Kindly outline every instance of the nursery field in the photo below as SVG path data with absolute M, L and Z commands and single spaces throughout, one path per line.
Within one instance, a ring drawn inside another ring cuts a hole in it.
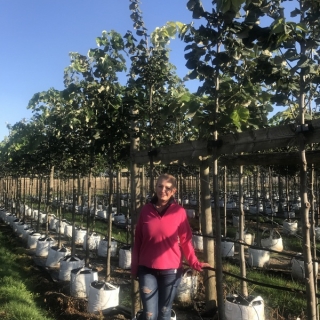
M 245 250 L 249 295 L 257 297 L 264 306 L 265 319 L 272 320 L 285 320 L 305 319 L 306 298 L 304 290 L 303 274 L 297 253 L 301 252 L 303 243 L 300 230 L 300 220 L 298 212 L 295 218 L 296 228 L 293 232 L 284 228 L 285 218 L 283 213 L 273 216 L 246 213 Z M 131 319 L 131 285 L 130 270 L 120 267 L 120 249 L 130 245 L 130 231 L 122 224 L 117 224 L 115 220 L 112 227 L 112 236 L 117 248 L 111 256 L 110 283 L 119 288 L 119 305 L 109 310 L 107 314 L 98 314 L 88 313 L 88 298 L 72 297 L 70 280 L 61 280 L 59 273 L 59 267 L 47 267 L 47 258 L 37 254 L 38 247 L 30 247 L 29 241 L 19 232 L 18 228 L 26 224 L 36 228 L 38 220 L 31 216 L 26 215 L 24 223 L 14 215 L 3 209 L 1 213 L 1 236 L 2 246 L 14 254 L 24 255 L 23 263 L 29 262 L 29 266 L 20 269 L 32 268 L 32 280 L 38 284 L 31 290 L 35 290 L 31 295 L 48 312 L 48 316 L 57 319 Z M 227 210 L 227 227 L 225 240 L 229 240 L 232 245 L 232 255 L 227 252 L 223 257 L 224 286 L 225 296 L 240 292 L 240 266 L 239 252 L 240 244 L 238 240 L 237 210 Z M 190 301 L 175 301 L 174 308 L 178 319 L 184 320 L 199 319 L 208 320 L 215 319 L 215 310 L 204 312 L 205 286 L 201 273 L 194 272 L 192 276 L 197 279 L 197 287 Z M 45 235 L 57 244 L 60 239 L 60 246 L 67 249 L 71 248 L 71 237 L 65 233 L 67 227 L 71 227 L 72 214 L 66 205 L 59 216 L 61 220 L 52 214 L 49 220 L 48 229 L 43 221 L 40 226 L 39 235 Z M 255 241 L 269 241 L 272 234 L 275 241 L 281 243 L 281 250 L 268 252 L 268 260 L 263 260 L 258 267 L 253 265 L 251 252 L 255 247 Z M 90 249 L 90 262 L 89 267 L 97 271 L 99 281 L 104 281 L 106 274 L 106 258 L 99 256 L 99 249 Z M 94 234 L 102 238 L 106 236 L 107 221 L 96 215 L 90 217 L 90 230 L 94 230 Z M 84 232 L 86 227 L 86 217 L 79 208 L 74 220 L 76 231 Z M 195 237 L 199 236 L 199 218 L 197 214 L 188 217 Z M 76 248 L 76 256 L 83 260 L 85 255 L 84 245 L 77 243 Z M 198 258 L 203 261 L 203 252 L 195 245 Z M 188 213 L 197 208 L 193 205 L 184 205 Z M 296 263 L 298 268 L 293 275 L 293 267 Z M 125 213 L 127 208 L 122 207 L 120 211 Z M 56 227 L 51 226 L 55 218 Z M 15 317 L 6 317 L 10 319 Z
M 40 316 L 32 318 L 33 319 L 57 319 L 61 320 L 68 319 L 80 320 L 99 319 L 115 320 L 118 319 L 132 319 L 130 307 L 131 299 L 131 280 L 130 271 L 119 268 L 119 256 L 111 257 L 111 276 L 110 283 L 120 288 L 119 293 L 119 306 L 110 310 L 107 314 L 93 314 L 87 312 L 88 304 L 88 300 L 70 296 L 70 281 L 59 281 L 58 269 L 46 267 L 46 258 L 35 256 L 36 250 L 28 248 L 26 243 L 10 226 L 2 221 L 0 225 L 0 247 L 5 248 L 11 257 L 11 261 L 18 261 L 18 268 L 11 275 L 11 269 L 5 270 L 1 270 L 5 277 L 15 277 L 17 272 L 22 280 L 26 278 L 26 286 L 30 288 L 30 296 L 34 301 L 34 308 L 38 307 Z M 180 304 L 174 303 L 174 309 L 178 319 L 186 320 L 199 319 L 210 319 L 212 318 L 200 316 L 203 306 L 203 296 L 204 288 L 199 277 L 199 289 L 195 300 L 192 305 Z M 1 319 L 31 319 L 22 306 L 19 310 L 19 303 L 18 307 L 11 310 L 0 307 Z M 90 268 L 97 269 L 99 280 L 105 279 L 105 259 L 97 256 L 95 252 L 90 253 Z M 0 293 L 0 297 L 2 301 L 9 305 L 13 302 L 16 296 L 8 296 Z M 77 257 L 84 257 L 84 251 L 82 246 L 77 245 Z M 51 231 L 49 236 L 57 241 L 58 235 L 56 232 Z M 68 239 L 63 238 L 63 245 L 68 246 Z M 27 279 L 31 279 L 31 281 L 34 285 L 27 284 Z M 25 273 L 26 268 L 30 273 Z M 118 230 L 119 234 L 123 230 Z

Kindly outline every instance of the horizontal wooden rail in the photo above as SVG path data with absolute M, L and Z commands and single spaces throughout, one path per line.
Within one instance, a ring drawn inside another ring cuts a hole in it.
M 287 125 L 273 127 L 256 130 L 251 130 L 244 132 L 224 135 L 219 137 L 218 141 L 208 140 L 198 140 L 156 148 L 152 150 L 144 150 L 136 152 L 131 155 L 134 162 L 138 164 L 147 164 L 150 160 L 151 156 L 154 162 L 166 164 L 172 163 L 197 164 L 204 158 L 210 156 L 218 157 L 224 155 L 231 155 L 243 153 L 250 154 L 263 151 L 269 151 L 278 148 L 298 147 L 300 141 L 303 139 L 307 145 L 313 143 L 320 143 L 320 119 L 309 121 L 305 126 L 291 124 Z M 254 154 L 251 159 L 253 160 L 258 155 Z

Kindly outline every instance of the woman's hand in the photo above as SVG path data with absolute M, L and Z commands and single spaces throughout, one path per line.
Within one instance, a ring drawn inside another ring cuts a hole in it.
M 203 269 L 212 268 L 209 263 L 205 262 L 201 262 L 201 265 L 202 271 Z

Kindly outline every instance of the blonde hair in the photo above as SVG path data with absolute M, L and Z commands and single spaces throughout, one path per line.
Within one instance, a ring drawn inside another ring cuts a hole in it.
M 177 188 L 177 183 L 176 178 L 172 175 L 168 174 L 164 173 L 166 174 L 161 174 L 158 178 L 156 182 L 156 186 L 160 181 L 164 180 L 170 182 L 172 184 L 172 188 L 175 189 Z

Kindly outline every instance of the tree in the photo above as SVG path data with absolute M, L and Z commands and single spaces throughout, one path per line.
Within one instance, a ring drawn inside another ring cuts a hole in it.
M 263 87 L 260 82 L 252 81 L 252 73 L 256 72 L 257 60 L 264 55 L 264 48 L 255 40 L 268 37 L 267 31 L 256 24 L 257 17 L 276 12 L 278 3 L 270 4 L 265 1 L 259 2 L 251 1 L 244 3 L 244 1 L 214 1 L 212 10 L 205 10 L 203 6 L 199 0 L 191 0 L 186 4 L 193 14 L 193 18 L 205 20 L 205 24 L 197 27 L 190 25 L 187 32 L 182 35 L 183 40 L 187 43 L 185 57 L 187 61 L 186 65 L 190 70 L 189 78 L 201 80 L 198 92 L 199 96 L 204 96 L 201 104 L 193 109 L 195 121 L 202 121 L 202 132 L 198 132 L 201 138 L 213 138 L 214 142 L 213 151 L 218 145 L 218 134 L 245 130 L 249 128 L 256 128 L 267 125 L 267 113 L 273 109 L 269 101 L 270 95 L 267 91 L 268 87 Z M 222 283 L 222 270 L 220 248 L 221 241 L 220 212 L 216 204 L 215 209 L 216 227 L 216 246 L 217 298 L 220 317 L 224 318 L 224 301 Z M 219 199 L 218 182 L 218 165 L 216 157 L 213 164 L 214 188 L 214 199 L 217 204 Z M 239 14 L 243 7 L 245 15 Z M 256 43 L 250 44 L 251 39 Z
M 106 281 L 110 280 L 111 237 L 112 229 L 112 213 L 111 215 L 113 188 L 113 173 L 117 165 L 120 166 L 121 157 L 124 158 L 124 154 L 122 151 L 128 142 L 129 136 L 129 127 L 128 123 L 129 115 L 129 110 L 123 107 L 122 98 L 123 89 L 118 80 L 117 73 L 125 71 L 125 60 L 122 54 L 124 51 L 124 42 L 121 36 L 117 32 L 113 31 L 108 32 L 104 31 L 101 37 L 97 37 L 97 42 L 98 48 L 90 49 L 87 57 L 77 53 L 71 53 L 71 64 L 65 71 L 65 84 L 72 89 L 76 87 L 80 89 L 76 91 L 80 96 L 78 103 L 81 107 L 81 112 L 84 117 L 82 124 L 83 129 L 88 140 L 89 148 L 89 153 L 93 162 L 96 155 L 100 154 L 104 156 L 106 165 L 109 173 L 109 187 L 108 198 L 109 210 L 108 229 L 107 233 L 109 246 L 107 255 L 108 259 L 106 266 Z

